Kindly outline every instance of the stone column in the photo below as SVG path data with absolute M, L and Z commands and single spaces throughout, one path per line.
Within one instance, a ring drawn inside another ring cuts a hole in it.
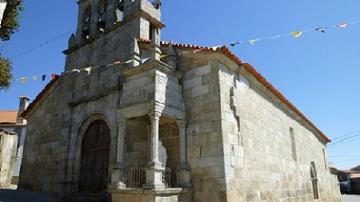
M 166 188 L 162 180 L 162 175 L 165 169 L 162 167 L 162 163 L 159 160 L 159 122 L 161 114 L 162 113 L 157 112 L 149 114 L 151 122 L 151 134 L 149 142 L 150 142 L 150 161 L 148 165 L 148 167 L 146 171 L 146 183 L 143 188 L 152 189 L 162 189 Z
M 118 129 L 117 140 L 116 159 L 116 164 L 114 168 L 112 179 L 112 185 L 117 189 L 122 189 L 126 188 L 125 180 L 124 155 L 124 145 L 125 137 L 126 123 L 126 119 L 122 118 L 121 117 L 118 121 Z
M 186 121 L 184 120 L 177 120 L 177 124 L 179 128 L 180 151 L 180 166 L 178 169 L 177 175 L 178 177 L 178 184 L 183 187 L 187 188 L 191 187 L 190 166 L 188 165 L 187 158 L 187 146 L 186 127 Z
M 160 48 L 161 44 L 160 39 L 161 39 L 160 34 L 160 29 L 155 27 L 154 27 L 149 31 L 152 32 L 152 39 L 150 39 L 151 41 L 151 52 L 152 58 L 156 60 L 160 60 L 161 59 L 161 55 L 162 53 Z

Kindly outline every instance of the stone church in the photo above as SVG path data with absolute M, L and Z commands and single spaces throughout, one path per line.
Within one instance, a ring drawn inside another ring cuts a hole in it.
M 70 37 L 68 50 L 63 51 L 66 55 L 66 66 L 63 74 L 50 82 L 22 115 L 29 121 L 19 182 L 20 189 L 49 193 L 66 201 L 146 201 L 183 202 L 200 201 L 228 202 L 247 201 L 340 201 L 340 195 L 335 176 L 331 175 L 327 161 L 326 144 L 331 141 L 253 67 L 241 61 L 225 47 L 204 47 L 195 45 L 161 41 L 160 32 L 165 26 L 161 21 L 161 1 L 150 2 L 146 0 L 78 0 L 79 10 L 77 32 Z

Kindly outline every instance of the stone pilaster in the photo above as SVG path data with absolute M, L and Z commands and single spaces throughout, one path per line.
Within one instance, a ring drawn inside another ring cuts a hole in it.
M 122 189 L 126 188 L 125 179 L 124 160 L 124 145 L 125 137 L 126 123 L 126 119 L 122 118 L 121 117 L 118 121 L 118 128 L 117 141 L 116 160 L 116 164 L 114 168 L 114 170 L 112 174 L 112 185 L 117 189 Z
M 191 187 L 190 167 L 188 164 L 187 159 L 187 149 L 186 126 L 186 121 L 184 120 L 177 120 L 177 124 L 179 128 L 180 149 L 180 166 L 178 169 L 177 176 L 178 174 L 178 184 L 182 186 L 183 187 Z
M 161 163 L 159 160 L 159 122 L 161 114 L 162 113 L 156 112 L 152 113 L 149 114 L 149 115 L 151 122 L 151 129 L 150 146 L 151 150 L 150 155 L 150 161 L 148 165 L 148 167 L 146 171 L 146 183 L 143 188 L 152 189 L 162 189 L 166 188 L 162 180 L 162 176 L 165 169 L 163 168 Z
M 162 52 L 161 53 L 160 44 L 160 29 L 158 28 L 151 28 L 153 29 L 149 31 L 152 32 L 151 47 L 152 54 L 152 58 L 156 60 L 160 60 Z

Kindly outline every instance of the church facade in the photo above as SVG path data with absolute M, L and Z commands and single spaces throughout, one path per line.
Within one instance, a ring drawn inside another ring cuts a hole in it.
M 64 74 L 51 81 L 22 115 L 28 122 L 27 134 L 18 188 L 34 191 L 50 193 L 64 200 L 75 201 L 89 197 L 101 201 L 306 201 L 340 201 L 340 194 L 335 175 L 331 174 L 327 163 L 326 144 L 331 141 L 275 88 L 250 65 L 242 62 L 225 47 L 215 48 L 161 41 L 160 32 L 164 26 L 161 21 L 160 2 L 151 3 L 146 0 L 96 0 L 92 1 L 80 0 L 77 32 L 69 38 L 69 48 L 63 52 L 67 55 Z

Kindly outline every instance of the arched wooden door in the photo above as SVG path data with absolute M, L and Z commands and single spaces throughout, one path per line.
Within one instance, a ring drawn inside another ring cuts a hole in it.
M 98 120 L 91 123 L 87 130 L 82 142 L 82 146 L 80 174 L 79 190 L 83 193 L 98 193 L 106 190 L 107 186 L 108 172 L 109 156 L 110 138 L 109 129 L 104 121 Z

